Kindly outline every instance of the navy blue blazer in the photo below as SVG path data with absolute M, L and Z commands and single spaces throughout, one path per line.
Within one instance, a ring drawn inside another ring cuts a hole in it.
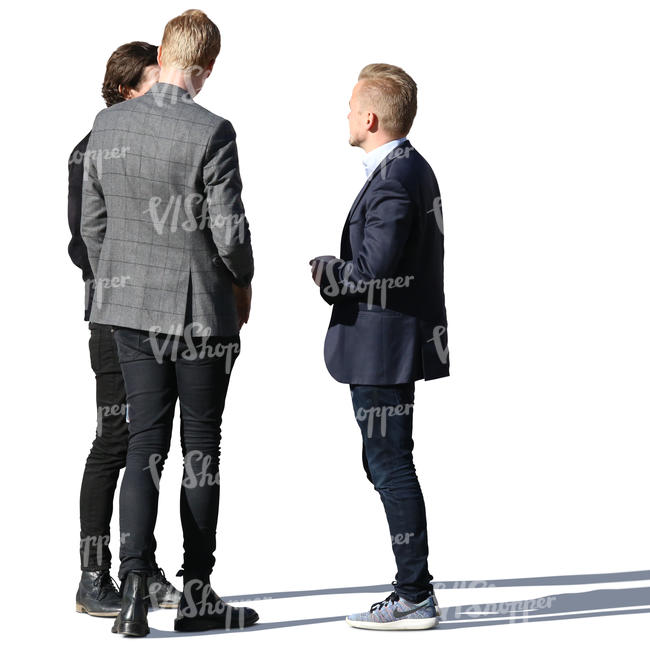
M 322 263 L 320 270 L 320 292 L 324 300 L 334 307 L 324 346 L 325 360 L 330 373 L 339 383 L 375 385 L 399 384 L 422 379 L 429 380 L 449 375 L 449 359 L 447 343 L 447 322 L 443 283 L 444 241 L 439 189 L 433 170 L 407 140 L 389 154 L 367 180 L 353 204 L 343 229 L 339 258 Z

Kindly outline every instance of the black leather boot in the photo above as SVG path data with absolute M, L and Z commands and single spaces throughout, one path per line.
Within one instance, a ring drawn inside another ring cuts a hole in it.
M 258 621 L 259 616 L 253 609 L 245 607 L 239 608 L 233 607 L 221 599 L 211 588 L 209 582 L 197 580 L 186 583 L 178 607 L 178 613 L 174 623 L 174 631 L 183 632 L 203 631 L 214 629 L 239 629 L 250 626 Z
M 108 570 L 100 570 L 96 571 L 83 571 L 76 596 L 76 611 L 94 616 L 105 617 L 116 617 L 120 611 L 121 605 L 121 598 L 114 582 Z
M 166 578 L 162 569 L 158 568 L 156 572 L 147 578 L 147 588 L 149 596 L 149 609 L 164 608 L 176 608 L 180 600 L 181 594 Z
M 130 636 L 143 637 L 150 633 L 147 620 L 148 601 L 147 586 L 147 574 L 133 571 L 128 573 L 122 584 L 122 604 L 121 609 L 112 628 L 112 632 Z

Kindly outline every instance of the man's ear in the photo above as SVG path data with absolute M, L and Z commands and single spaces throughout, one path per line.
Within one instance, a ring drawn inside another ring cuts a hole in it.
M 366 120 L 366 127 L 368 131 L 373 132 L 377 131 L 379 121 L 377 115 L 371 112 L 368 112 Z
M 131 90 L 125 87 L 120 84 L 119 86 L 118 84 L 118 91 L 121 96 L 125 99 L 130 99 Z
M 160 45 L 157 49 L 157 62 L 159 66 L 162 66 L 161 59 L 161 48 Z

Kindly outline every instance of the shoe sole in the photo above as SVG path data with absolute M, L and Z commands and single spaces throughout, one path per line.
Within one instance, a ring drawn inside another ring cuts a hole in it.
M 113 626 L 111 631 L 114 633 L 118 633 L 126 636 L 143 637 L 149 634 L 150 630 L 147 624 L 129 622 L 125 622 Z
M 112 612 L 93 612 L 88 610 L 77 602 L 76 607 L 76 612 L 81 613 L 87 614 L 91 616 L 100 617 L 115 618 L 119 614 L 119 610 Z
M 178 603 L 168 603 L 164 604 L 158 603 L 155 607 L 149 606 L 149 610 L 151 611 L 155 611 L 157 609 L 177 609 L 178 605 Z
M 243 627 L 232 624 L 226 628 L 226 625 L 218 625 L 213 622 L 205 620 L 199 620 L 184 618 L 175 620 L 174 625 L 174 630 L 177 632 L 195 632 L 206 631 L 216 629 L 226 629 L 237 630 L 252 626 L 259 620 L 259 616 L 244 621 Z
M 402 620 L 398 620 L 382 623 L 367 621 L 360 621 L 352 620 L 348 617 L 345 618 L 349 626 L 362 629 L 381 630 L 416 630 L 431 629 L 437 627 L 439 623 L 439 617 L 428 618 L 412 619 L 406 618 Z

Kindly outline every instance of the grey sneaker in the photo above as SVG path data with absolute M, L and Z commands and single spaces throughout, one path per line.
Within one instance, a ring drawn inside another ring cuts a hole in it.
M 350 615 L 346 618 L 346 622 L 353 627 L 368 629 L 395 630 L 417 630 L 434 628 L 439 624 L 440 612 L 434 593 L 420 603 L 413 603 L 403 599 L 393 592 L 384 600 L 372 605 L 368 612 Z

